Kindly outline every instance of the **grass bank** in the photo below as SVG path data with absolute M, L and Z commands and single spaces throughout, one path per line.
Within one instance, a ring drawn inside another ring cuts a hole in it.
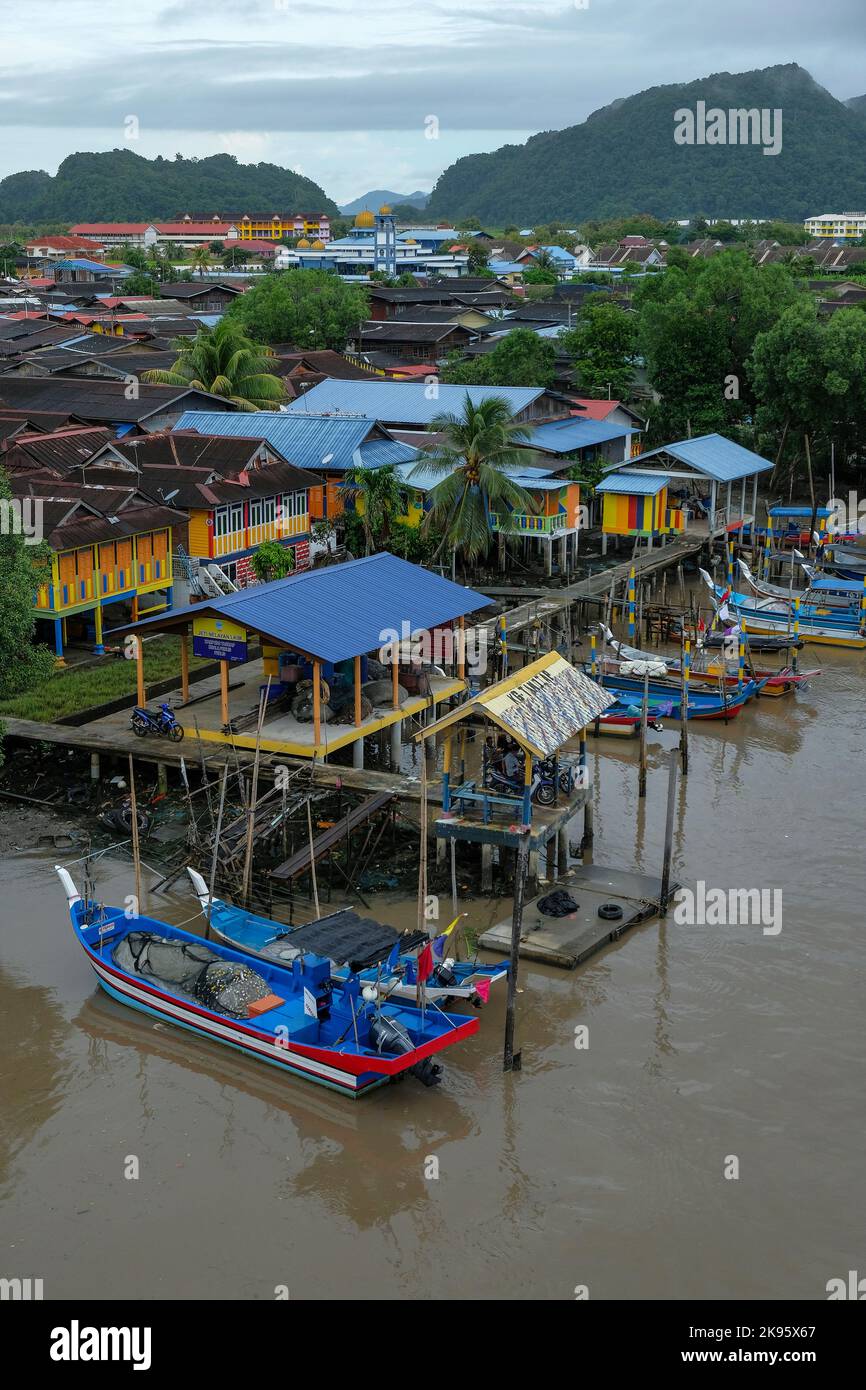
M 92 665 L 79 669 L 59 670 L 39 687 L 0 701 L 0 715 L 43 722 L 51 722 L 101 704 L 136 694 L 136 661 L 116 658 L 105 658 L 105 664 Z M 171 635 L 144 642 L 145 679 L 148 686 L 175 677 L 180 684 L 180 639 Z M 190 671 L 208 663 L 204 660 L 190 656 Z

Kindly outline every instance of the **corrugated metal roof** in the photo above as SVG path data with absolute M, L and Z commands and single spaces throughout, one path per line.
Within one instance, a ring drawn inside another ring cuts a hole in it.
M 651 458 L 666 455 L 719 482 L 734 481 L 773 469 L 773 463 L 716 432 L 704 436 L 669 444 L 643 454 L 633 461 L 635 466 Z
M 376 422 L 364 417 L 333 417 L 280 411 L 274 412 L 263 411 L 234 415 L 207 412 L 187 411 L 177 421 L 176 430 L 196 430 L 199 434 L 225 436 L 252 436 L 265 440 L 296 466 L 319 472 L 323 470 L 341 471 L 354 466 L 360 459 L 359 449 L 368 439 Z M 313 393 L 314 387 L 300 399 L 304 405 Z M 408 457 L 404 445 L 398 445 L 402 457 Z
M 189 605 L 114 631 L 145 629 L 208 614 L 217 614 L 283 645 L 328 662 L 337 662 L 378 649 L 387 639 L 390 628 L 399 633 L 405 621 L 411 631 L 426 630 L 491 605 L 489 598 L 385 552 L 364 558 L 295 575 L 234 593 L 218 600 Z
M 669 475 L 661 473 L 624 472 L 609 475 L 595 487 L 595 492 L 602 493 L 654 496 L 671 481 Z
M 504 398 L 515 415 L 525 409 L 544 393 L 541 388 L 439 385 L 436 394 L 430 391 L 425 383 L 375 381 L 348 381 L 329 378 L 306 391 L 300 401 L 289 405 L 287 413 L 318 412 L 324 415 L 359 415 L 384 422 L 428 424 L 440 414 L 460 414 L 466 394 L 475 406 L 491 396 Z
M 366 468 L 376 468 L 386 465 L 411 464 L 417 457 L 420 451 L 414 447 L 396 440 L 384 439 L 371 439 L 361 445 L 359 451 L 362 465 Z
M 539 448 L 549 452 L 564 454 L 586 447 L 590 447 L 617 439 L 623 439 L 634 433 L 629 427 L 605 422 L 570 417 L 561 421 L 551 421 L 534 427 L 528 446 Z

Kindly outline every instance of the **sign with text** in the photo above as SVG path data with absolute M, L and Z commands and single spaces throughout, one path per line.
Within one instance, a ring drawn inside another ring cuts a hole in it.
M 193 619 L 193 654 L 201 658 L 223 660 L 239 662 L 247 660 L 247 636 L 246 629 L 239 625 L 217 616 L 211 617 L 202 616 Z

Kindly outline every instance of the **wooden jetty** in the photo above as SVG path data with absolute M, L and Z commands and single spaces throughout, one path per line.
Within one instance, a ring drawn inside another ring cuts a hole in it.
M 626 931 L 659 915 L 663 881 L 657 877 L 595 865 L 585 865 L 574 869 L 554 883 L 549 883 L 543 892 L 525 904 L 519 948 L 521 957 L 572 970 L 605 946 L 619 939 Z M 511 952 L 512 923 L 510 915 L 483 933 L 478 944 L 484 949 L 506 954 Z M 576 910 L 565 917 L 550 917 L 539 910 L 539 901 L 555 890 L 566 890 L 577 904 Z M 621 909 L 622 915 L 615 919 L 602 919 L 598 909 L 611 904 Z
M 367 838 L 359 858 L 363 862 L 372 855 L 390 816 L 381 812 L 391 813 L 396 794 L 393 790 L 375 793 L 326 829 L 309 844 L 302 847 L 289 858 L 271 871 L 270 877 L 276 880 L 291 881 L 308 871 L 313 861 L 317 862 L 337 849 L 344 847 L 352 832 L 365 825 L 369 826 Z M 375 841 L 370 845 L 375 819 L 381 816 L 382 821 Z M 364 869 L 362 862 L 359 874 Z

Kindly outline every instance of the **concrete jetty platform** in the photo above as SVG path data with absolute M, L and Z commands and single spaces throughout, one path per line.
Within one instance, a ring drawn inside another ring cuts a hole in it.
M 585 865 L 575 868 L 561 878 L 548 884 L 543 892 L 525 904 L 519 955 L 523 957 L 572 970 L 606 945 L 618 939 L 629 929 L 658 915 L 660 908 L 661 881 L 658 877 L 596 865 Z M 486 950 L 509 954 L 511 949 L 511 916 L 489 928 L 479 939 L 479 945 Z M 566 917 L 550 917 L 539 910 L 539 901 L 556 890 L 565 890 L 578 904 L 577 909 Z M 622 916 L 607 920 L 598 916 L 599 907 L 613 903 L 621 909 Z

